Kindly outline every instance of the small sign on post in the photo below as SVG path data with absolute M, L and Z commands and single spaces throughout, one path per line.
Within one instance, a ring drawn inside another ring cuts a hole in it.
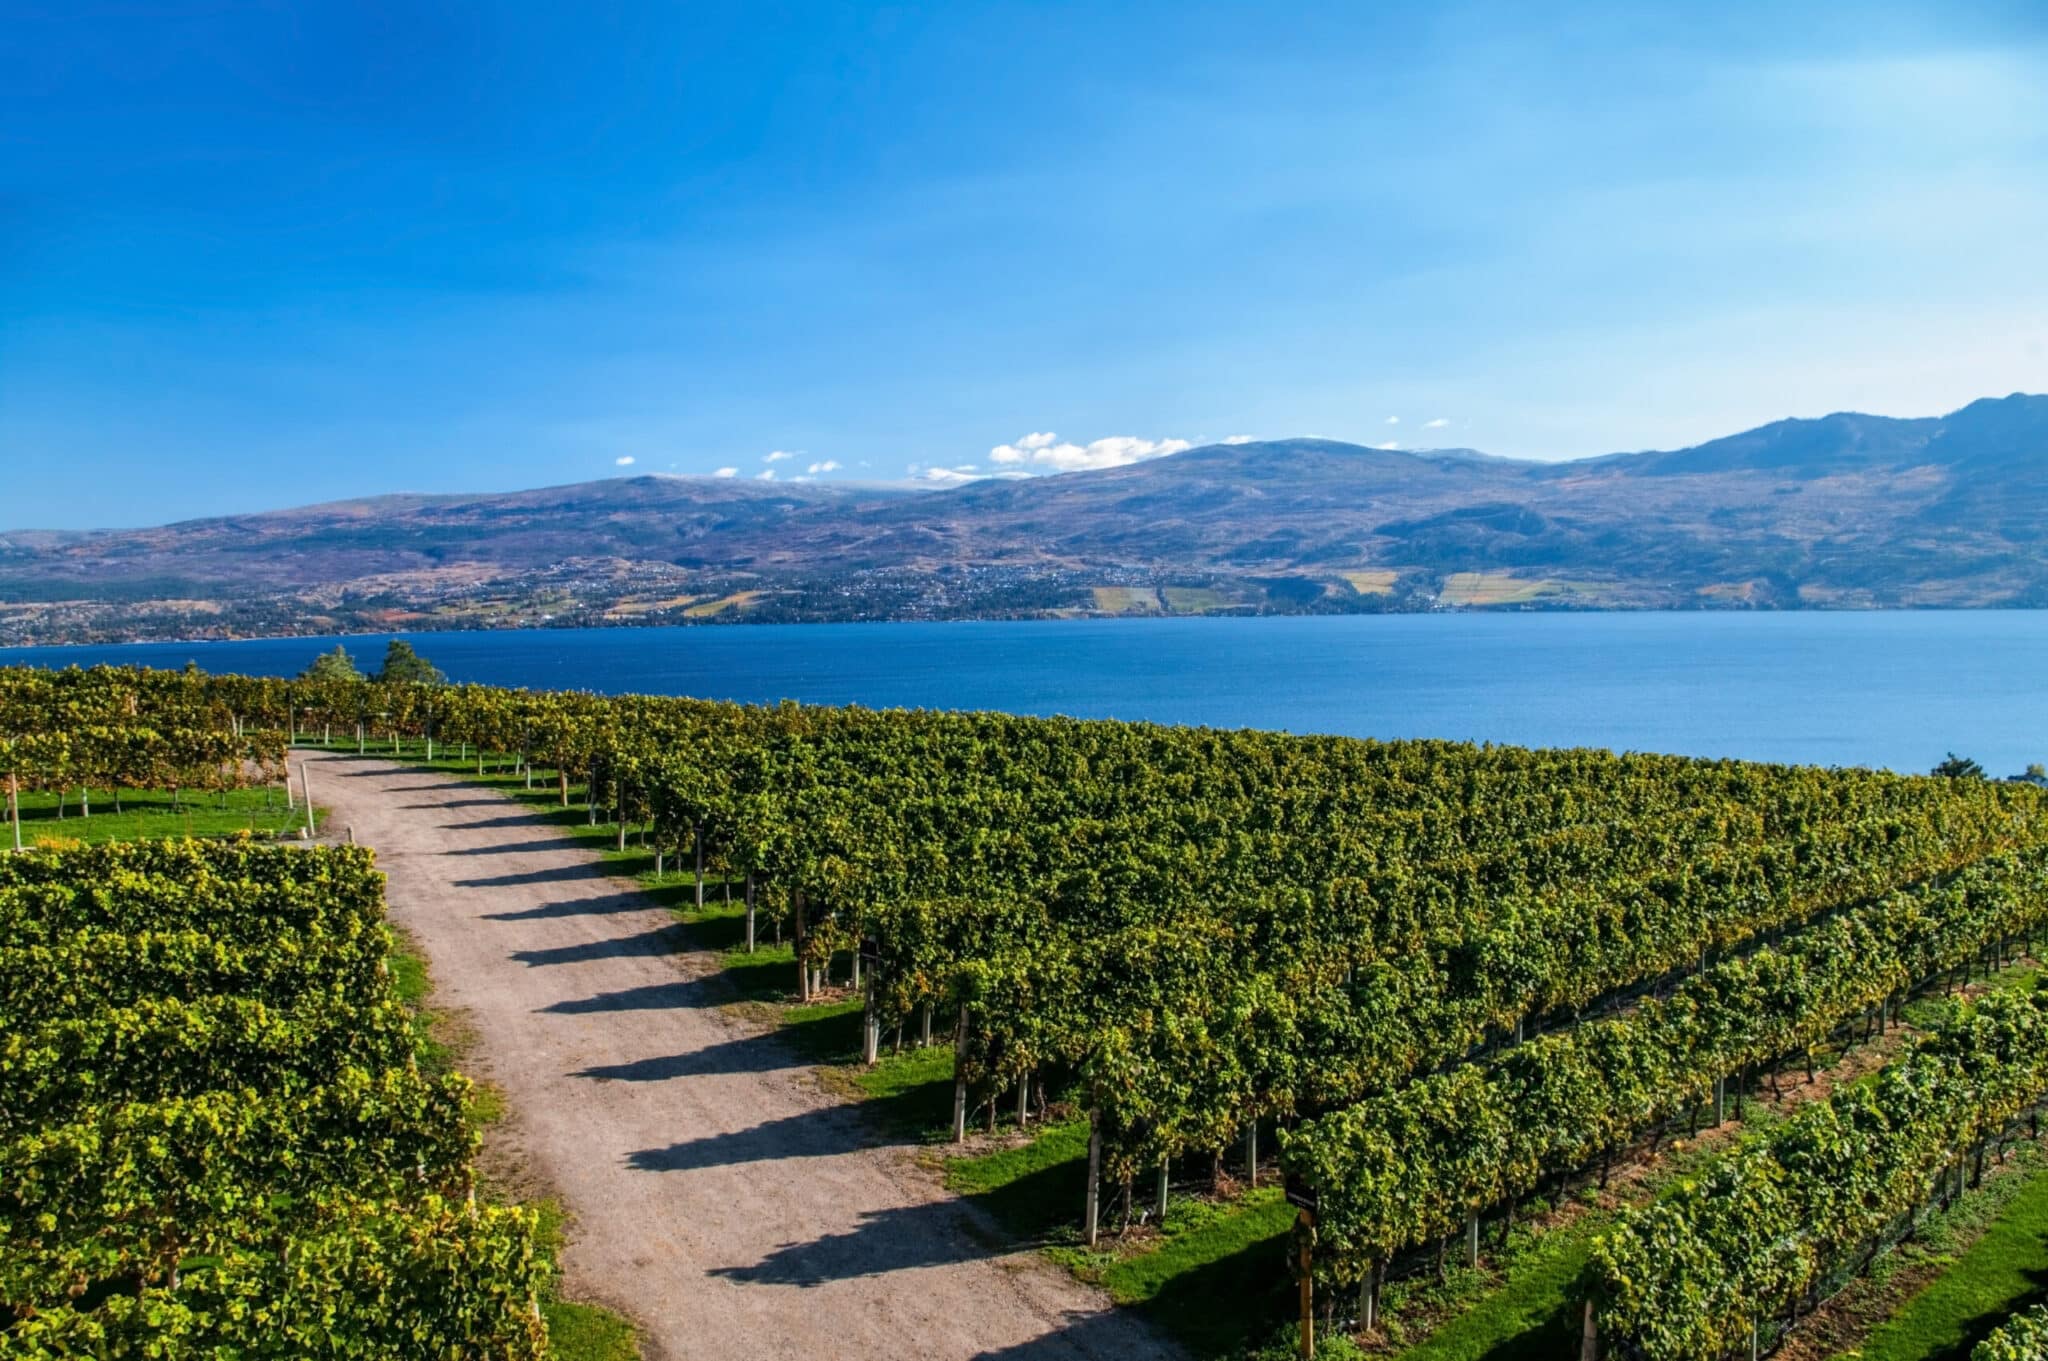
M 1319 1211 L 1319 1196 L 1315 1188 L 1296 1176 L 1288 1175 L 1284 1178 L 1284 1195 L 1286 1202 L 1313 1215 Z

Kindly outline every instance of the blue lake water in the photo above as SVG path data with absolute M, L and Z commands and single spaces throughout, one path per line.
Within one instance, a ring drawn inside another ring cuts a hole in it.
M 1999 776 L 2047 759 L 2048 612 L 1475 614 L 1162 620 L 745 626 L 405 635 L 454 679 L 519 686 L 683 694 L 742 701 L 986 709 L 1395 738 L 1418 736 L 1925 770 L 1951 749 L 1977 758 Z M 294 674 L 336 639 L 304 639 L 0 650 L 0 663 L 184 665 L 254 674 Z M 367 669 L 379 661 L 387 635 L 342 639 Z

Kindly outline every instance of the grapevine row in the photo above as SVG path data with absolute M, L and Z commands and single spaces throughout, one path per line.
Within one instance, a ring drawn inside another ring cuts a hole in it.
M 1853 1268 L 1911 1229 L 1922 1207 L 1949 1182 L 1959 1183 L 2017 1117 L 2035 1117 L 2048 1089 L 2048 989 L 2020 995 L 1992 996 L 1966 1007 L 1923 1042 L 1881 1070 L 1873 1082 L 1838 1089 L 1828 1100 L 1805 1107 L 1769 1136 L 1725 1158 L 1672 1194 L 1625 1215 L 1616 1228 L 1596 1241 L 1587 1279 L 1591 1323 L 1606 1354 L 1652 1361 L 1709 1361 L 1751 1346 L 1755 1331 L 1806 1305 L 1840 1271 Z
M 2048 852 L 1980 861 L 1949 879 L 1878 899 L 1786 941 L 1719 964 L 1629 1012 L 1536 1039 L 1491 1064 L 1462 1066 L 1283 1132 L 1284 1161 L 1292 1175 L 1318 1191 L 1317 1262 L 1339 1285 L 1370 1281 L 1403 1248 L 1446 1236 L 1484 1212 L 1535 1190 L 1544 1179 L 1585 1166 L 1631 1144 L 1643 1131 L 1700 1105 L 1722 1080 L 1806 1048 L 1886 1007 L 1911 987 L 2048 921 Z

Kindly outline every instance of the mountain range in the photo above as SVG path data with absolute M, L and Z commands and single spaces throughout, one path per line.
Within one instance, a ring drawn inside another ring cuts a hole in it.
M 557 624 L 1507 608 L 2048 606 L 2048 397 L 2019 394 L 1974 402 L 1946 416 L 1904 419 L 1850 413 L 1783 421 L 1692 447 L 1548 463 L 1500 458 L 1469 450 L 1399 451 L 1310 438 L 1223 444 L 1107 469 L 940 489 L 640 476 L 507 494 L 386 496 L 134 530 L 0 532 L 0 642 L 40 642 Z

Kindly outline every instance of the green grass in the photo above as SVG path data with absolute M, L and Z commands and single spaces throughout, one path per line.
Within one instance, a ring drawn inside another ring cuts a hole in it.
M 551 1285 L 540 1306 L 549 1331 L 550 1354 L 557 1361 L 639 1361 L 640 1355 L 636 1330 L 628 1320 L 603 1306 L 560 1299 Z M 560 1202 L 548 1197 L 529 1206 L 538 1215 L 537 1238 L 549 1261 L 557 1260 L 567 1237 L 568 1217 Z
M 624 1318 L 602 1307 L 561 1300 L 543 1302 L 542 1310 L 548 1329 L 551 1355 L 559 1361 L 638 1361 L 640 1353 L 635 1329 Z
M 1534 1361 L 1564 1355 L 1577 1341 L 1577 1321 L 1572 1317 L 1573 1287 L 1587 1260 L 1593 1240 L 1606 1221 L 1594 1222 L 1583 1219 L 1529 1244 L 1507 1269 L 1506 1283 L 1401 1355 L 1408 1361 Z
M 1198 1358 L 1236 1357 L 1289 1311 L 1294 1291 L 1286 1265 L 1290 1227 L 1296 1215 L 1276 1187 L 1264 1187 L 1224 1204 L 1201 1197 L 1170 1196 L 1165 1224 L 1156 1235 L 1124 1244 L 1107 1232 L 1101 1251 L 1089 1251 L 1080 1241 L 1077 1224 L 1086 1176 L 1087 1124 L 1077 1118 L 1046 1126 L 1031 1140 L 984 1154 L 949 1160 L 944 1173 L 947 1188 L 985 1210 L 1016 1237 L 1043 1245 L 1051 1257 L 1084 1279 L 1101 1285 L 1118 1303 L 1140 1309 Z
M 945 1168 L 945 1183 L 948 1189 L 975 1201 L 1021 1238 L 1039 1239 L 1075 1222 L 1084 1179 L 1088 1128 L 1084 1120 L 1072 1120 L 1046 1126 L 1031 1141 L 978 1156 L 950 1159 Z
M 1961 1361 L 1999 1322 L 2048 1291 L 2048 1167 L 2037 1162 L 2023 1172 L 1990 1182 L 1983 1190 L 1988 1194 L 2005 1189 L 2001 1205 L 1988 1207 L 1996 1216 L 1986 1231 L 1958 1256 L 1949 1256 L 1946 1270 L 1870 1336 L 1856 1354 L 1868 1361 Z
M 95 791 L 91 815 L 81 817 L 76 789 L 65 799 L 65 817 L 57 817 L 58 801 L 54 795 L 28 792 L 21 795 L 21 834 L 25 846 L 47 838 L 96 842 L 188 837 L 224 837 L 243 831 L 263 835 L 294 831 L 305 823 L 303 810 L 287 811 L 282 792 L 262 789 L 229 790 L 223 795 L 200 792 L 183 793 L 175 810 L 168 791 L 123 791 L 118 814 L 109 791 Z M 0 825 L 0 844 L 11 845 L 11 829 Z
M 1290 1309 L 1296 1293 L 1287 1266 L 1291 1227 L 1297 1215 L 1277 1187 L 1257 1189 L 1226 1205 L 1199 1199 L 1171 1200 L 1159 1246 L 1149 1251 L 1119 1259 L 1099 1272 L 1098 1280 L 1118 1303 L 1138 1307 L 1198 1357 L 1233 1356 Z

